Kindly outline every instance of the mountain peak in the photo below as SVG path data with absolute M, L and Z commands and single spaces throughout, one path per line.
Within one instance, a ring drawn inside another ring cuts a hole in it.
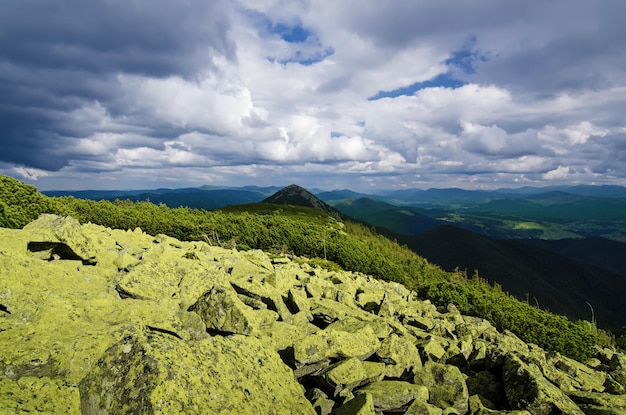
M 304 188 L 295 184 L 292 184 L 285 187 L 274 194 L 265 199 L 260 203 L 266 203 L 282 205 L 292 205 L 309 207 L 326 213 L 334 217 L 339 218 L 343 216 L 339 211 L 324 202 L 316 196 Z

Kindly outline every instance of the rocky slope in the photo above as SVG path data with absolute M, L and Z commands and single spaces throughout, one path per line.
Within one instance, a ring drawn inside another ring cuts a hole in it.
M 441 311 L 400 285 L 349 272 L 333 272 L 310 266 L 305 259 L 272 258 L 260 251 L 236 252 L 198 242 L 181 242 L 163 235 L 151 236 L 139 231 L 113 230 L 52 215 L 45 215 L 21 230 L 0 229 L 0 406 L 2 413 L 103 414 L 112 413 L 185 414 L 504 414 L 626 414 L 626 357 L 607 349 L 598 350 L 597 356 L 584 364 L 524 343 L 509 332 L 500 333 L 485 320 L 461 315 L 453 305 Z

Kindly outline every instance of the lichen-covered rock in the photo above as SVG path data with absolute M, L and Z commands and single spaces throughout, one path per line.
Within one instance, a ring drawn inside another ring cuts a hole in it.
M 423 367 L 414 370 L 414 384 L 423 385 L 427 387 L 429 391 L 429 397 L 428 402 L 443 409 L 448 408 L 453 408 L 462 414 L 467 412 L 469 395 L 465 379 L 459 369 L 455 366 L 442 364 L 431 362 L 426 362 Z
M 356 357 L 364 359 L 372 355 L 380 346 L 378 338 L 372 329 L 368 325 L 364 328 L 354 333 L 331 329 L 322 330 L 301 339 L 294 344 L 294 357 L 297 365 L 300 366 L 321 361 L 330 358 L 339 358 Z
M 138 264 L 139 264 L 141 260 L 135 256 L 130 254 L 129 252 L 121 252 L 118 258 L 115 259 L 114 263 L 120 271 L 128 271 Z
M 367 375 L 361 361 L 357 357 L 352 357 L 339 362 L 323 370 L 316 378 L 318 383 L 322 385 L 325 390 L 334 396 L 347 396 L 349 392 L 367 379 Z
M 569 397 L 578 404 L 585 413 L 605 413 L 626 414 L 626 395 L 615 395 L 603 393 L 584 391 L 578 391 L 569 393 Z
M 329 415 L 332 411 L 336 403 L 322 390 L 317 388 L 307 390 L 305 395 L 312 405 L 314 409 L 318 415 Z
M 281 293 L 276 290 L 272 285 L 259 282 L 258 280 L 247 278 L 249 279 L 239 279 L 231 280 L 231 285 L 237 293 L 250 297 L 261 302 L 267 306 L 267 309 L 277 312 L 282 321 L 291 321 L 293 317 L 283 300 Z
M 279 351 L 291 348 L 292 349 L 295 343 L 304 337 L 319 331 L 319 328 L 309 323 L 309 322 L 305 314 L 300 313 L 294 315 L 291 322 L 277 321 L 272 322 L 259 328 L 259 332 L 273 344 L 275 350 Z
M 357 396 L 353 399 L 347 402 L 332 412 L 332 415 L 375 415 L 374 399 L 369 393 L 364 393 Z
M 385 291 L 381 289 L 371 289 L 365 290 L 359 289 L 356 294 L 356 304 L 364 310 L 370 312 L 374 313 L 378 313 L 382 302 L 385 295 Z
M 294 288 L 289 288 L 287 294 L 286 304 L 292 313 L 306 313 L 310 310 L 310 305 L 306 297 L 306 292 L 303 293 Z
M 443 411 L 442 409 L 427 402 L 415 399 L 410 405 L 404 413 L 404 415 L 443 415 Z
M 437 338 L 437 337 L 433 335 L 429 335 L 427 339 L 418 343 L 418 349 L 420 350 L 422 357 L 424 361 L 428 361 L 441 362 L 446 354 L 445 345 L 446 347 L 448 342 L 441 338 Z
M 527 364 L 514 354 L 510 353 L 506 356 L 503 368 L 503 373 L 504 387 L 509 404 L 516 409 L 526 409 L 534 415 L 550 415 L 556 413 L 561 413 L 571 415 L 582 415 L 583 413 L 578 406 L 557 387 L 545 378 L 539 368 L 533 364 Z
M 311 306 L 310 311 L 315 319 L 324 323 L 329 324 L 335 321 L 350 317 L 364 321 L 375 321 L 378 317 L 372 314 L 358 308 L 354 308 L 336 301 L 325 298 L 320 298 L 318 299 L 311 299 Z
M 383 340 L 380 347 L 376 353 L 377 357 L 386 364 L 386 376 L 392 378 L 400 378 L 404 375 L 411 373 L 414 368 L 420 368 L 422 364 L 417 348 L 412 340 L 405 337 L 401 337 L 394 333 Z
M 274 272 L 274 268 L 269 257 L 263 252 L 259 250 L 251 250 L 236 256 L 230 256 L 231 269 L 230 273 L 233 279 L 248 279 L 249 277 L 260 279 Z
M 492 409 L 492 403 L 482 397 L 478 395 L 472 395 L 469 399 L 469 410 L 468 415 L 501 415 L 505 414 L 512 415 L 531 415 L 531 413 L 525 410 L 500 410 Z
M 545 377 L 558 386 L 562 390 L 567 393 L 573 391 L 588 391 L 603 392 L 605 388 L 604 385 L 606 381 L 607 377 L 606 373 L 594 370 L 586 365 L 556 353 L 550 353 L 541 366 Z
M 275 353 L 267 351 L 262 342 L 251 337 L 233 336 L 226 338 L 219 337 L 189 344 L 174 336 L 152 331 L 144 336 L 130 336 L 107 350 L 98 363 L 79 384 L 82 414 L 127 413 L 158 414 L 196 414 L 203 413 L 220 414 L 243 413 L 291 414 L 295 411 L 304 414 L 315 414 L 310 402 L 305 399 L 302 387 L 295 381 L 291 372 Z
M 429 393 L 427 387 L 413 384 L 405 381 L 391 380 L 385 380 L 378 382 L 374 382 L 360 389 L 356 392 L 356 396 L 363 394 L 370 394 L 373 398 L 375 409 L 379 411 L 396 411 L 405 410 L 411 402 L 415 400 L 428 401 Z
M 78 388 L 62 380 L 45 377 L 34 377 L 26 376 L 16 380 L 5 378 L 0 378 L 0 408 L 3 414 L 18 414 L 22 413 L 45 414 L 56 414 L 79 415 L 80 411 L 79 407 L 80 397 Z
M 63 217 L 47 214 L 43 214 L 36 221 L 32 222 L 24 227 L 24 231 L 29 234 L 29 238 L 28 249 L 33 252 L 44 251 L 49 252 L 48 259 L 57 259 L 80 260 L 85 263 L 94 264 L 96 261 L 96 251 L 90 238 L 85 235 L 78 221 L 70 217 Z
M 250 307 L 244 304 L 238 297 L 235 291 L 230 286 L 215 286 L 198 300 L 190 309 L 201 316 L 208 329 L 220 332 L 249 335 L 259 329 L 259 320 Z
M 392 328 L 387 321 L 376 316 L 372 316 L 372 318 L 366 321 L 349 316 L 346 317 L 335 321 L 328 326 L 327 329 L 331 329 L 353 333 L 355 333 L 367 327 L 371 328 L 379 339 L 383 339 L 389 336 L 392 332 Z

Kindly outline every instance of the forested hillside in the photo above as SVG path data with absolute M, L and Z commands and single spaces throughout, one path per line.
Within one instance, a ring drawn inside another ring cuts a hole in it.
M 147 202 L 115 201 L 92 201 L 76 199 L 71 197 L 49 198 L 38 193 L 35 188 L 8 177 L 0 176 L 0 227 L 21 227 L 44 212 L 74 216 L 82 223 L 90 222 L 112 228 L 131 229 L 138 227 L 149 234 L 166 234 L 182 240 L 204 240 L 212 244 L 235 247 L 241 250 L 253 248 L 313 258 L 320 264 L 329 267 L 338 266 L 346 270 L 365 273 L 386 280 L 399 282 L 417 291 L 419 295 L 445 307 L 450 302 L 454 302 L 462 313 L 487 318 L 500 330 L 509 329 L 524 340 L 578 359 L 589 357 L 595 344 L 606 341 L 606 335 L 588 322 L 575 322 L 520 301 L 477 278 L 471 279 L 461 272 L 448 273 L 430 263 L 410 250 L 374 232 L 372 228 L 348 221 L 342 222 L 323 213 L 309 208 L 266 204 L 245 205 L 212 212 L 187 208 L 172 209 Z

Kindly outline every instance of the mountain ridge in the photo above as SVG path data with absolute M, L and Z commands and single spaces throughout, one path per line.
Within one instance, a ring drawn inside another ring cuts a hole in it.
M 310 192 L 306 189 L 296 184 L 291 184 L 262 200 L 260 203 L 280 205 L 291 205 L 309 207 L 326 213 L 335 218 L 344 218 L 345 215 Z

